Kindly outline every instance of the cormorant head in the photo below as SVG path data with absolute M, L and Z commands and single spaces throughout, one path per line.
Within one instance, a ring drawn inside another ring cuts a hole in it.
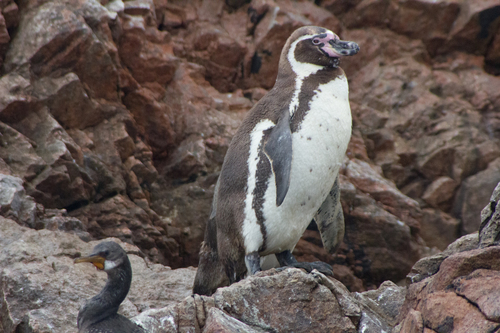
M 73 263 L 90 262 L 98 269 L 108 272 L 121 265 L 126 261 L 127 255 L 120 245 L 112 241 L 106 241 L 100 243 L 94 247 L 92 253 L 88 256 L 75 259 Z

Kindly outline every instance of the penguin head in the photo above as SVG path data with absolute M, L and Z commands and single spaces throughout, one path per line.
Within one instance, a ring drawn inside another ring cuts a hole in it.
M 342 41 L 336 34 L 329 30 L 321 27 L 311 26 L 306 26 L 298 29 L 290 36 L 283 50 L 282 57 L 285 56 L 291 63 L 295 62 L 305 64 L 310 64 L 325 67 L 338 67 L 340 57 L 354 55 L 359 52 L 359 47 L 357 43 L 349 41 Z

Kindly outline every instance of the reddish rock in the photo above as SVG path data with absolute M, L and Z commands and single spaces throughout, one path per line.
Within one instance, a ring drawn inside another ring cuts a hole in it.
M 486 318 L 491 321 L 498 322 L 500 321 L 500 305 L 498 302 L 500 295 L 500 291 L 498 287 L 500 280 L 500 272 L 484 269 L 479 269 L 466 276 L 457 278 L 453 283 L 455 289 L 458 295 L 462 296 L 470 302 L 477 305 Z
M 420 311 L 425 321 L 425 325 L 437 332 L 441 331 L 450 332 L 487 332 L 493 330 L 499 324 L 486 320 L 476 307 L 463 298 L 453 292 L 437 291 L 422 301 L 419 307 Z
M 163 15 L 162 23 L 167 30 L 171 30 L 177 28 L 184 27 L 184 28 L 194 21 L 198 19 L 197 8 L 195 4 L 191 3 L 179 2 L 175 3 L 170 1 L 160 6 L 158 6 L 157 0 L 155 3 L 157 12 L 157 17 L 158 21 Z
M 499 308 L 496 297 L 498 273 L 499 267 L 493 258 L 497 257 L 500 250 L 499 246 L 493 246 L 483 249 L 477 249 L 478 243 L 477 234 L 471 234 L 461 238 L 452 244 L 444 251 L 432 257 L 422 259 L 412 268 L 412 272 L 409 276 L 408 292 L 400 314 L 396 332 L 421 332 L 422 323 L 434 331 L 473 332 L 491 331 L 498 327 Z
M 490 247 L 488 248 L 461 252 L 450 256 L 442 262 L 438 272 L 433 278 L 427 287 L 430 292 L 440 290 L 444 290 L 456 278 L 470 274 L 470 273 L 487 265 L 489 269 L 496 270 L 500 270 L 500 264 L 490 260 L 500 253 L 500 247 Z
M 166 32 L 161 32 L 148 25 L 144 17 L 140 16 L 129 16 L 127 15 L 122 17 L 121 24 L 122 32 L 119 39 L 118 48 L 120 59 L 133 76 L 139 83 L 154 82 L 164 85 L 171 81 L 179 64 L 179 59 L 173 55 L 173 47 L 170 41 L 170 35 Z
M 460 234 L 460 221 L 446 213 L 443 212 L 438 209 L 426 208 L 422 210 L 422 217 L 419 221 L 421 226 L 420 231 L 420 236 L 424 239 L 427 246 L 431 247 L 435 247 L 441 250 L 443 250 L 450 244 L 457 239 Z
M 163 219 L 169 235 L 174 238 L 179 245 L 179 259 L 183 266 L 197 266 L 199 259 L 199 245 L 203 240 L 205 229 L 205 224 L 199 222 L 207 220 L 210 212 L 212 201 L 213 192 L 217 178 L 213 176 L 199 176 L 196 182 L 173 186 L 175 184 L 159 182 L 152 189 L 152 207 Z M 197 207 L 197 209 L 193 209 L 189 207 Z
M 404 211 L 405 210 L 416 210 L 418 207 L 418 203 L 410 198 L 405 196 L 396 188 L 394 184 L 385 179 L 371 167 L 368 163 L 354 159 L 349 161 L 346 168 L 346 175 L 349 179 L 357 188 L 366 193 L 369 193 L 371 197 L 385 205 Z
M 90 99 L 77 75 L 73 73 L 69 73 L 61 77 L 55 78 L 46 77 L 35 82 L 33 88 L 33 96 L 37 98 L 49 108 L 50 112 L 57 121 L 65 128 L 73 128 L 82 129 L 99 124 L 106 118 L 112 115 L 113 111 L 101 106 L 94 100 Z
M 454 180 L 448 177 L 440 177 L 432 182 L 427 188 L 421 198 L 426 201 L 430 205 L 435 208 L 440 208 L 444 211 L 448 211 L 451 205 L 451 199 L 454 197 L 455 191 L 458 185 Z
M 270 89 L 274 84 L 276 77 L 281 50 L 290 34 L 299 27 L 305 25 L 325 25 L 332 29 L 337 33 L 340 33 L 340 27 L 336 18 L 321 10 L 309 2 L 303 1 L 297 3 L 293 3 L 288 1 L 270 1 L 265 3 L 265 10 L 261 9 L 261 2 L 255 1 L 250 4 L 250 13 L 262 13 L 263 17 L 259 19 L 254 31 L 254 44 L 246 58 L 245 63 L 244 83 L 245 87 L 251 87 L 260 86 L 266 89 Z
M 86 229 L 95 237 L 101 238 L 110 237 L 114 237 L 137 244 L 148 254 L 151 259 L 161 263 L 176 267 L 179 260 L 178 245 L 173 239 L 169 238 L 158 217 L 153 211 L 140 208 L 124 195 L 116 195 L 115 196 L 95 204 L 82 207 L 71 212 L 70 215 L 76 217 L 82 221 Z
M 337 254 L 330 254 L 323 248 L 323 244 L 320 236 L 318 230 L 306 230 L 304 234 L 295 247 L 293 253 L 298 261 L 312 262 L 313 261 L 322 261 L 332 264 L 335 279 L 339 280 L 343 284 L 351 291 L 361 292 L 366 290 L 366 288 L 363 284 L 363 280 L 356 276 L 355 274 L 362 275 L 358 273 L 363 270 L 362 264 L 360 260 L 352 260 L 345 255 L 345 253 L 350 253 L 346 244 L 342 244 Z
M 4 122 L 17 122 L 23 119 L 29 112 L 40 109 L 41 105 L 32 95 L 32 87 L 29 81 L 18 73 L 10 73 L 0 77 L 0 120 Z
M 485 62 L 489 64 L 494 66 L 498 66 L 500 63 L 500 31 L 499 29 L 493 38 L 493 40 L 489 46 L 485 56 Z
M 123 101 L 128 110 L 132 113 L 140 134 L 145 137 L 146 141 L 151 147 L 155 154 L 167 149 L 172 149 L 176 141 L 176 134 L 171 124 L 176 122 L 171 109 L 161 101 L 162 96 L 157 96 L 150 90 L 146 88 L 140 88 L 126 95 Z
M 376 172 L 362 168 L 363 164 L 358 161 L 350 161 L 357 167 L 352 169 L 350 179 L 355 176 L 360 177 L 356 181 L 367 190 L 373 191 L 368 195 L 356 190 L 355 186 L 346 179 L 342 177 L 340 182 L 341 186 L 341 197 L 346 225 L 346 233 L 344 241 L 348 247 L 341 248 L 337 255 L 352 261 L 355 266 L 357 276 L 369 283 L 378 284 L 388 278 L 395 281 L 401 280 L 421 254 L 421 240 L 412 236 L 411 228 L 418 228 L 418 222 L 405 213 L 406 206 L 414 201 L 405 197 L 392 186 L 388 186 L 387 182 L 376 185 L 374 180 L 368 180 Z M 401 217 L 389 213 L 390 205 L 384 205 L 382 209 L 382 204 L 376 201 L 371 197 L 381 193 L 387 193 L 378 197 L 387 204 L 393 204 L 394 211 L 401 214 Z M 369 173 L 359 172 L 352 172 L 358 169 Z
M 4 65 L 6 70 L 10 71 L 19 66 L 27 66 L 36 76 L 44 76 L 57 72 L 64 72 L 69 68 L 73 68 L 82 81 L 86 84 L 93 97 L 100 98 L 116 99 L 117 73 L 113 61 L 108 52 L 107 45 L 103 43 L 94 35 L 90 27 L 79 19 L 78 15 L 85 15 L 85 10 L 92 10 L 92 3 L 84 2 L 80 8 L 76 4 L 74 8 L 59 3 L 49 2 L 31 11 L 22 18 L 16 37 L 12 42 L 6 56 Z M 100 12 L 94 12 L 95 16 L 100 15 L 99 21 L 111 20 L 104 8 L 99 6 Z M 43 29 L 34 29 L 29 27 L 29 22 L 38 22 Z
M 490 201 L 481 212 L 481 223 L 479 231 L 479 247 L 483 248 L 494 245 L 500 245 L 499 242 L 498 235 L 500 232 L 500 217 L 497 209 L 500 198 L 500 185 L 497 185 L 491 196 Z
M 457 1 L 322 0 L 320 4 L 334 15 L 308 1 L 269 0 L 246 3 L 239 1 L 118 1 L 22 2 L 19 6 L 9 0 L 0 3 L 5 25 L 0 24 L 0 36 L 15 31 L 8 46 L 0 87 L 1 173 L 22 179 L 24 191 L 36 197 L 27 213 L 18 215 L 27 223 L 35 213 L 34 228 L 72 230 L 85 239 L 115 235 L 138 244 L 150 259 L 176 266 L 196 264 L 218 172 L 231 139 L 246 111 L 273 85 L 282 44 L 295 28 L 306 23 L 325 26 L 341 34 L 343 39 L 358 41 L 362 51 L 357 57 L 341 61 L 349 79 L 351 107 L 353 112 L 353 135 L 342 172 L 342 202 L 346 219 L 346 237 L 336 257 L 326 254 L 314 229 L 307 231 L 295 250 L 301 260 L 323 260 L 334 264 L 336 276 L 353 290 L 373 288 L 386 279 L 401 280 L 423 253 L 434 252 L 425 246 L 442 249 L 457 236 L 457 224 L 470 211 L 471 219 L 477 219 L 488 198 L 473 211 L 463 207 L 468 196 L 454 195 L 455 185 L 474 200 L 477 191 L 470 186 L 482 182 L 500 155 L 499 78 L 485 73 L 483 65 L 495 66 L 497 7 L 491 2 L 463 1 L 457 21 Z M 482 228 L 483 246 L 496 245 L 496 212 L 490 199 Z M 177 318 L 195 330 L 196 325 L 189 322 L 200 305 L 193 299 Z M 434 274 L 448 254 L 428 259 Z M 421 310 L 414 309 L 413 323 L 425 322 Z M 386 326 L 354 316 L 373 329 Z M 482 21 L 488 37 L 476 38 Z M 73 217 L 48 207 L 67 207 Z M 420 271 L 414 281 L 430 277 Z M 10 203 L 8 213 L 21 212 Z M 461 208 L 447 214 L 450 205 Z M 421 209 L 419 204 L 434 207 Z M 34 314 L 27 316 L 36 323 Z M 480 55 L 465 54 L 478 51 Z
M 441 46 L 447 37 L 461 11 L 461 7 L 462 1 L 456 0 L 449 1 L 449 0 L 432 1 L 420 0 L 411 0 L 407 1 L 393 1 L 389 13 L 389 28 L 395 32 L 405 34 L 412 38 L 421 39 L 426 45 L 429 52 L 435 53 L 436 49 Z M 409 25 L 408 22 L 414 22 Z
M 8 172 L 26 181 L 30 181 L 38 175 L 41 171 L 47 167 L 46 162 L 39 156 L 37 154 L 33 145 L 35 143 L 11 127 L 3 123 L 0 123 L 0 129 L 3 145 L 0 146 L 0 157 L 4 162 Z
M 153 19 L 155 15 L 155 5 L 153 1 L 154 0 L 130 0 L 124 2 L 124 13 L 130 15 L 146 16 L 151 16 L 151 19 Z
M 231 315 L 244 322 L 269 329 L 273 327 L 281 331 L 309 332 L 313 330 L 320 330 L 333 331 L 342 330 L 346 332 L 355 332 L 355 328 L 351 321 L 341 315 L 341 309 L 338 303 L 331 301 L 332 293 L 324 286 L 318 286 L 312 275 L 300 280 L 295 284 L 285 283 L 282 275 L 257 274 L 256 276 L 246 280 L 237 294 L 231 291 L 231 287 L 219 289 L 213 297 L 216 303 L 223 301 L 225 305 L 224 309 Z M 291 289 L 295 290 L 292 297 L 287 300 L 284 307 L 283 301 L 272 296 L 276 294 L 288 294 Z M 262 298 L 254 290 L 267 290 L 266 297 Z M 300 271 L 291 270 L 289 279 L 293 279 L 294 274 L 304 274 Z M 284 310 L 280 315 L 272 310 L 278 306 Z M 265 306 L 257 311 L 251 310 L 256 306 Z M 297 313 L 301 313 L 298 321 Z
M 35 153 L 40 156 L 49 167 L 45 169 L 33 178 L 28 186 L 28 193 L 41 203 L 50 208 L 61 208 L 84 201 L 89 200 L 93 194 L 93 186 L 91 178 L 83 169 L 83 154 L 79 147 L 51 116 L 45 107 L 36 112 L 32 112 L 20 121 L 12 124 L 14 128 L 36 143 Z
M 189 34 L 181 41 L 183 44 L 183 49 L 181 54 L 189 60 L 205 67 L 205 78 L 210 82 L 213 87 L 222 92 L 234 91 L 236 88 L 235 82 L 240 78 L 243 59 L 247 51 L 247 48 L 244 42 L 245 38 L 245 31 L 239 32 L 239 28 L 244 27 L 241 23 L 241 19 L 246 20 L 245 16 L 239 16 L 237 21 L 232 22 L 231 17 L 237 15 L 236 13 L 225 18 L 226 25 L 223 27 L 207 22 L 201 22 L 194 25 Z
M 164 170 L 170 178 L 183 178 L 188 177 L 193 174 L 197 174 L 201 172 L 206 172 L 206 165 L 207 161 L 206 150 L 203 139 L 194 135 L 185 139 L 177 148 L 169 160 L 169 165 L 166 166 Z
M 424 332 L 424 324 L 423 322 L 421 313 L 412 309 L 411 309 L 402 323 L 399 333 L 407 333 L 411 332 L 418 333 L 431 333 L 431 330 L 427 328 L 426 327 Z
M 374 323 L 368 327 L 363 325 L 363 318 L 360 323 L 360 327 L 366 327 L 368 331 L 373 332 L 386 330 L 388 331 L 397 324 L 398 316 L 406 295 L 406 287 L 399 286 L 390 281 L 385 281 L 375 290 L 371 290 L 361 293 L 354 293 L 354 297 L 359 300 L 363 307 L 368 312 L 372 311 L 381 315 L 385 319 L 385 323 L 382 322 Z
M 348 28 L 358 28 L 365 24 L 371 26 L 386 26 L 389 22 L 387 18 L 388 16 L 388 11 L 391 5 L 391 0 L 365 0 L 363 1 L 357 1 L 356 7 L 347 12 L 345 15 L 342 15 L 342 20 L 344 21 Z M 335 13 L 337 10 L 334 10 Z
M 225 288 L 221 288 L 211 297 L 194 295 L 185 299 L 177 305 L 168 308 L 148 310 L 133 319 L 151 331 L 158 327 L 168 332 L 174 332 L 186 330 L 205 332 L 235 331 L 237 328 L 245 332 L 278 331 L 310 332 L 311 328 L 319 332 L 357 332 L 356 327 L 362 327 L 371 332 L 391 331 L 392 326 L 391 322 L 393 314 L 397 312 L 405 289 L 386 282 L 379 290 L 358 294 L 349 293 L 341 283 L 316 272 L 308 274 L 296 269 L 286 269 L 279 273 L 274 270 L 263 272 Z M 289 295 L 288 288 L 293 285 L 293 293 Z M 378 311 L 377 304 L 385 310 Z M 287 283 L 294 280 L 293 284 Z
M 7 30 L 7 24 L 4 17 L 0 11 L 0 55 L 2 59 L 4 55 L 7 48 L 8 43 L 10 42 L 10 38 L 9 34 Z M 1 66 L 2 62 L 0 62 Z
M 462 3 L 460 13 L 451 30 L 447 41 L 437 49 L 440 54 L 451 50 L 458 50 L 483 55 L 485 54 L 487 46 L 491 41 L 499 23 L 500 17 L 500 11 L 497 0 L 487 0 L 485 1 L 466 1 Z
M 11 28 L 16 27 L 19 23 L 19 9 L 17 4 L 12 0 L 2 1 L 1 10 L 2 16 L 4 17 L 6 26 L 7 28 Z
M 347 0 L 326 0 L 321 2 L 321 6 L 327 9 L 336 15 L 341 16 L 347 12 L 352 9 L 362 1 L 363 0 L 353 0 L 355 1 Z
M 462 184 L 458 191 L 454 209 L 462 221 L 462 228 L 464 232 L 469 233 L 478 230 L 481 223 L 481 211 L 489 201 L 491 194 L 490 194 L 500 181 L 500 159 L 497 159 L 488 165 L 488 168 L 466 179 Z

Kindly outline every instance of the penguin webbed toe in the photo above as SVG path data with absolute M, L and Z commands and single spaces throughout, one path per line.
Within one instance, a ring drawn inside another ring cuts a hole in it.
M 288 250 L 276 254 L 276 257 L 281 267 L 280 271 L 281 270 L 287 267 L 292 267 L 305 269 L 309 273 L 315 269 L 322 273 L 328 276 L 333 276 L 333 271 L 332 266 L 327 263 L 319 261 L 311 262 L 298 262 L 290 251 Z

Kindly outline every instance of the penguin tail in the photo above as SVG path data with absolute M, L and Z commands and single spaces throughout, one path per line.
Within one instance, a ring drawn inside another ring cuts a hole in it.
M 202 242 L 199 255 L 200 256 L 198 268 L 195 278 L 193 289 L 193 293 L 196 294 L 209 296 L 213 294 L 218 287 L 230 285 L 226 272 L 225 267 L 220 259 L 217 247 L 217 233 L 215 219 L 212 218 L 208 220 L 205 236 L 205 240 Z

